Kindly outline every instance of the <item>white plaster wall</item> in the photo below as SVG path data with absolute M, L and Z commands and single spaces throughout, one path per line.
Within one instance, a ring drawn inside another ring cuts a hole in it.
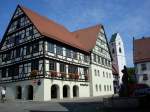
M 21 86 L 22 88 L 22 99 L 26 100 L 27 98 L 27 87 L 28 85 L 32 85 L 34 90 L 33 89 L 34 93 L 33 96 L 33 100 L 42 101 L 44 100 L 44 86 L 43 79 L 39 79 L 41 80 L 41 85 L 39 86 L 38 87 L 37 83 L 33 83 L 33 80 L 24 81 L 9 83 L 4 84 L 6 85 L 2 85 L 6 87 L 6 98 L 9 99 L 13 100 L 16 99 L 16 95 L 17 97 L 16 92 L 16 88 L 17 86 Z M 37 79 L 36 81 L 38 81 Z
M 108 95 L 112 95 L 114 93 L 113 88 L 113 80 L 112 71 L 106 68 L 103 68 L 103 67 L 92 64 L 91 67 L 91 75 L 90 79 L 91 77 L 90 81 L 91 87 L 90 93 L 91 91 L 91 96 L 99 96 Z M 109 91 L 104 91 L 104 85 L 109 85 L 109 88 L 110 88 L 111 85 L 111 90 L 109 89 Z M 98 91 L 96 91 L 96 85 L 98 85 Z M 103 72 L 105 73 L 105 77 L 103 76 Z M 95 69 L 97 73 L 96 73 L 97 75 L 95 75 Z M 108 75 L 106 77 L 106 73 L 107 71 Z M 99 85 L 101 85 L 101 89 L 100 90 Z M 99 74 L 98 75 L 98 70 L 99 70 Z
M 63 99 L 63 86 L 65 85 L 69 86 L 70 90 L 70 93 L 69 98 L 73 98 L 73 86 L 76 85 L 79 87 L 79 97 L 87 97 L 91 96 L 88 94 L 90 93 L 89 90 L 89 84 L 88 82 L 84 82 L 70 81 L 55 80 L 53 79 L 44 79 L 44 100 L 47 101 L 45 100 L 50 100 L 51 98 L 51 86 L 55 84 L 58 85 L 60 90 L 60 94 L 59 99 Z M 79 84 L 84 84 L 84 85 L 86 84 L 87 86 L 82 86 Z
M 150 86 L 150 62 L 145 62 L 146 66 L 147 66 L 147 70 L 142 71 L 141 68 L 141 64 L 144 64 L 142 63 L 137 64 L 136 68 L 136 72 L 137 76 L 136 76 L 138 83 L 142 83 L 147 84 Z M 148 80 L 143 80 L 143 74 L 147 74 L 148 76 Z

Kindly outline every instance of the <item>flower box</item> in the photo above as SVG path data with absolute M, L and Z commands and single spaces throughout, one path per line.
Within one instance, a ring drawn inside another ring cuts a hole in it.
M 79 79 L 79 75 L 77 74 L 75 74 L 75 79 L 78 80 Z
M 66 76 L 66 73 L 59 73 L 61 74 L 61 78 L 66 78 L 67 74 Z
M 75 79 L 75 74 L 69 74 L 69 78 L 71 79 Z
M 31 77 L 37 76 L 38 74 L 38 70 L 32 70 L 30 74 Z
M 88 76 L 86 74 L 85 76 L 85 80 L 88 80 Z
M 53 71 L 51 71 L 50 74 L 51 77 L 57 77 L 57 72 Z

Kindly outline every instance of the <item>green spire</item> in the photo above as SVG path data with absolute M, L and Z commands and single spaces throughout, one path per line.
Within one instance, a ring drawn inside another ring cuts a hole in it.
M 111 37 L 110 42 L 114 42 L 116 40 L 117 34 L 118 33 L 114 33 Z

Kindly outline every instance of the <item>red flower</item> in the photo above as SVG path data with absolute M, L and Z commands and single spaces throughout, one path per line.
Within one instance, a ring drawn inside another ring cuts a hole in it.
M 79 79 L 79 75 L 77 74 L 75 74 L 75 78 L 76 80 Z
M 51 73 L 51 77 L 57 77 L 57 72 L 53 71 Z
M 61 78 L 66 78 L 66 73 L 61 73 Z
M 73 79 L 75 78 L 75 74 L 69 74 L 69 76 L 72 80 Z
M 86 74 L 85 76 L 85 80 L 88 80 L 88 76 Z

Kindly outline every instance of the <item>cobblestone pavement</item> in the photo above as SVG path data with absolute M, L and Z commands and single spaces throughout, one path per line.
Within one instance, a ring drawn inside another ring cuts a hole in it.
M 21 100 L 13 101 L 7 101 L 4 103 L 0 103 L 0 112 L 59 112 L 57 111 L 62 112 L 143 112 L 143 109 L 142 111 L 137 109 L 131 109 L 121 110 L 123 109 L 116 110 L 104 109 L 103 106 L 102 98 L 100 97 L 95 97 L 91 98 L 83 98 L 73 99 L 55 100 L 45 102 L 33 101 L 25 101 Z M 150 111 L 146 111 L 144 112 L 148 112 Z

